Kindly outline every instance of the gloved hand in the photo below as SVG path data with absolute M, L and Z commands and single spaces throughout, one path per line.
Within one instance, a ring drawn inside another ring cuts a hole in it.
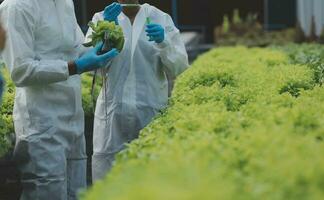
M 121 4 L 115 2 L 110 5 L 106 7 L 103 14 L 104 20 L 112 22 L 114 21 L 118 26 L 118 18 L 117 18 L 122 11 L 122 7 Z
M 157 24 L 147 24 L 146 27 L 146 32 L 148 37 L 150 38 L 149 41 L 155 41 L 156 43 L 160 43 L 164 41 L 165 37 L 165 31 L 163 27 L 161 25 Z
M 90 71 L 101 68 L 105 67 L 108 62 L 113 58 L 119 54 L 117 53 L 119 53 L 117 49 L 113 49 L 110 51 L 104 54 L 100 55 L 98 55 L 98 53 L 101 49 L 103 44 L 101 43 L 97 45 L 97 46 L 90 50 L 82 56 L 79 59 L 75 60 L 76 68 L 77 73 L 80 74 L 85 72 Z

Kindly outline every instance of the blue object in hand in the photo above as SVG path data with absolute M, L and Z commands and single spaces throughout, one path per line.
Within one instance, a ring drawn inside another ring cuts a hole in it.
M 155 41 L 156 43 L 160 43 L 164 41 L 165 37 L 165 32 L 164 28 L 160 25 L 159 24 L 155 24 L 151 23 L 153 24 L 147 24 L 146 27 L 146 32 L 148 37 L 150 38 L 149 41 Z
M 112 22 L 115 22 L 118 26 L 118 17 L 122 11 L 122 7 L 121 4 L 115 2 L 110 5 L 106 7 L 103 14 L 104 20 Z
M 119 53 L 117 49 L 113 49 L 108 52 L 101 55 L 98 55 L 103 45 L 102 43 L 101 43 L 97 45 L 97 46 L 90 50 L 78 59 L 75 62 L 78 75 L 84 72 L 90 71 L 105 67 L 110 60 L 118 55 Z

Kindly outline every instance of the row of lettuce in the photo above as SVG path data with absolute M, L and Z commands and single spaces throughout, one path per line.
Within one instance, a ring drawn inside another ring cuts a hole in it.
M 127 149 L 118 155 L 114 168 L 107 176 L 105 180 L 97 182 L 90 190 L 82 194 L 82 198 L 88 200 L 112 199 L 117 200 L 167 199 L 171 200 L 218 199 L 306 199 L 319 200 L 324 198 L 324 119 L 324 90 L 322 86 L 324 70 L 323 64 L 324 48 L 318 45 L 291 45 L 286 47 L 261 49 L 257 48 L 233 47 L 215 49 L 200 57 L 191 68 L 178 78 L 169 107 L 165 110 L 148 126 L 142 131 L 139 139 L 131 143 Z
M 140 138 L 129 145 L 129 148 L 120 154 L 113 170 L 104 181 L 98 183 L 88 192 L 83 194 L 84 199 L 225 199 L 323 199 L 324 175 L 324 143 L 324 90 L 321 86 L 324 80 L 324 48 L 319 45 L 290 45 L 285 47 L 262 49 L 255 48 L 249 49 L 243 47 L 215 49 L 199 58 L 188 71 L 179 77 L 168 109 L 162 112 L 141 134 Z M 13 132 L 12 114 L 14 94 L 14 84 L 10 81 L 7 71 L 3 70 L 7 85 L 0 112 L 0 156 L 9 150 L 8 136 Z M 83 106 L 87 117 L 91 117 L 93 110 L 93 100 L 91 96 L 92 74 L 87 74 L 82 77 Z M 100 87 L 98 84 L 95 90 L 96 95 Z

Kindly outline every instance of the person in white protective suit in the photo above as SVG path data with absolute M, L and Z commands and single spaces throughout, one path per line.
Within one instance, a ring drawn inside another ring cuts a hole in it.
M 5 0 L 0 6 L 0 13 L 3 24 L 8 34 L 7 42 L 2 55 L 6 65 L 10 71 L 11 77 L 16 86 L 16 94 L 13 114 L 16 136 L 16 144 L 14 152 L 14 158 L 21 172 L 21 178 L 23 189 L 21 200 L 58 200 L 77 199 L 77 190 L 86 187 L 86 159 L 84 131 L 84 115 L 81 103 L 81 84 L 79 74 L 105 66 L 118 52 L 114 49 L 102 55 L 97 55 L 103 44 L 99 44 L 95 48 L 87 49 L 82 46 L 85 38 L 75 18 L 73 0 Z
M 139 131 L 145 127 L 160 110 L 166 107 L 168 99 L 168 84 L 166 73 L 173 78 L 185 71 L 188 66 L 188 57 L 183 43 L 180 38 L 180 32 L 175 26 L 170 16 L 155 7 L 148 4 L 144 4 L 138 7 L 121 8 L 123 3 L 139 4 L 138 0 L 119 0 L 118 3 L 114 3 L 105 8 L 104 12 L 96 13 L 93 18 L 93 23 L 103 19 L 116 22 L 122 27 L 125 38 L 125 43 L 123 49 L 118 56 L 114 59 L 109 67 L 107 75 L 108 80 L 107 85 L 108 90 L 104 98 L 105 92 L 101 91 L 97 100 L 94 124 L 92 167 L 92 175 L 93 181 L 103 178 L 107 172 L 111 169 L 115 154 L 123 149 L 127 143 L 138 137 Z M 92 30 L 90 29 L 87 35 L 91 34 Z

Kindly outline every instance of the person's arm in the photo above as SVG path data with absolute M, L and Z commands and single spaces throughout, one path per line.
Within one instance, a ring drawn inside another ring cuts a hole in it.
M 165 38 L 163 42 L 154 44 L 160 53 L 161 60 L 164 66 L 167 73 L 174 78 L 183 72 L 187 69 L 189 65 L 188 60 L 188 56 L 186 51 L 185 46 L 180 37 L 180 33 L 179 31 L 175 26 L 170 16 L 166 14 L 165 19 L 165 24 L 162 25 L 165 29 Z
M 35 36 L 35 32 L 37 24 L 37 13 L 32 13 L 30 8 L 21 7 L 17 4 L 9 7 L 3 15 L 4 25 L 8 33 L 8 38 L 6 47 L 3 52 L 3 58 L 6 64 L 10 68 L 11 77 L 16 86 L 20 87 L 49 84 L 66 80 L 68 79 L 69 75 L 68 62 L 61 60 L 51 60 L 47 59 L 37 60 L 34 52 Z
M 78 24 L 76 23 L 77 28 L 76 29 L 76 33 L 75 33 L 77 37 L 76 42 L 76 50 L 78 53 L 79 57 L 86 53 L 89 49 L 89 47 L 86 47 L 82 44 L 84 44 L 86 39 L 85 38 L 84 34 Z

